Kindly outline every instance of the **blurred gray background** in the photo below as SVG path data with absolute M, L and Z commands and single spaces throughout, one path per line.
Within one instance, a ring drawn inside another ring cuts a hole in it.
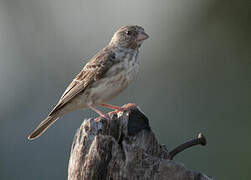
M 251 139 L 251 84 L 250 27 L 250 1 L 184 0 L 108 0 L 99 1 L 91 0 L 0 0 L 0 137 L 0 180 L 25 180 L 66 179 L 68 162 L 71 145 L 75 132 L 85 118 L 98 116 L 93 112 L 89 110 L 78 111 L 65 116 L 58 121 L 41 138 L 28 143 L 27 136 L 46 116 L 53 107 L 75 75 L 81 70 L 83 66 L 96 52 L 107 44 L 115 31 L 122 25 L 133 24 L 142 25 L 150 37 L 142 46 L 140 54 L 141 68 L 138 78 L 132 83 L 130 87 L 111 102 L 116 105 L 122 105 L 129 102 L 137 103 L 149 118 L 151 126 L 160 142 L 167 145 L 170 150 L 177 145 L 196 136 L 198 132 L 204 133 L 208 140 L 208 145 L 204 147 L 194 147 L 178 155 L 175 160 L 183 162 L 187 168 L 201 171 L 218 179 L 237 179 L 244 180 L 251 179 Z

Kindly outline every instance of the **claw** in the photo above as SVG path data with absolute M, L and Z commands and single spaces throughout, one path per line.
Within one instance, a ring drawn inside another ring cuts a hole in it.
M 108 112 L 108 116 L 110 117 L 114 114 L 118 113 L 120 111 L 116 110 L 114 111 Z
M 108 121 L 108 125 L 110 123 L 111 119 L 109 116 L 110 115 L 103 114 L 101 115 L 99 116 L 101 117 L 98 117 L 93 121 L 98 122 L 103 118 L 106 119 Z
M 123 110 L 130 110 L 132 108 L 136 107 L 136 104 L 132 103 L 129 103 L 122 107 Z

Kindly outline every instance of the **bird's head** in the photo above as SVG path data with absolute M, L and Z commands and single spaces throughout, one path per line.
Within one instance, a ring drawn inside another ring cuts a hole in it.
M 143 28 L 139 26 L 130 25 L 128 26 L 124 26 L 119 29 L 113 36 L 110 42 L 110 45 L 117 47 L 127 48 L 134 49 L 140 47 L 143 41 L 149 38 L 149 37 L 145 32 Z

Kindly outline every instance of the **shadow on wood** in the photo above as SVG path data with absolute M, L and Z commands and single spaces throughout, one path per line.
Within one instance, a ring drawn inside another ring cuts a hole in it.
M 158 143 L 153 132 L 152 132 L 148 122 L 148 118 L 136 107 L 126 111 L 114 113 L 110 116 L 112 120 L 108 125 L 107 120 L 103 119 L 96 123 L 93 118 L 84 121 L 76 134 L 72 146 L 68 170 L 68 180 L 148 180 L 160 180 L 164 179 L 177 180 L 209 180 L 210 178 L 204 174 L 186 169 L 182 164 L 168 159 L 169 153 L 165 146 Z

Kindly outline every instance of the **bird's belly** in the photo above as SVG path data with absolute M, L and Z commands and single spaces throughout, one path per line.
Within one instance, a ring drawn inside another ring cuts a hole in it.
M 125 75 L 125 73 L 120 73 L 120 74 L 113 77 L 107 77 L 96 82 L 85 92 L 81 95 L 84 96 L 80 99 L 83 99 L 85 105 L 87 102 L 88 104 L 99 105 L 103 103 L 107 102 L 116 96 L 123 90 L 127 87 L 129 82 L 128 81 Z

